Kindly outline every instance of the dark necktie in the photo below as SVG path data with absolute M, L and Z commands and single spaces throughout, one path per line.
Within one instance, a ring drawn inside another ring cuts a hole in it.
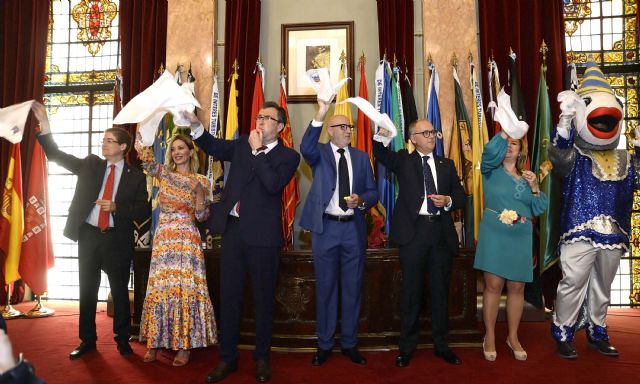
M 113 189 L 114 187 L 115 169 L 115 165 L 111 163 L 109 174 L 106 181 L 103 194 L 101 198 L 103 200 L 112 200 Z M 106 211 L 100 208 L 98 223 L 98 227 L 102 230 L 107 230 L 109 226 L 109 218 L 110 212 Z
M 345 150 L 341 148 L 336 151 L 340 154 L 340 158 L 338 164 L 338 184 L 339 188 L 338 193 L 339 205 L 342 210 L 346 212 L 348 210 L 347 203 L 344 197 L 351 195 L 350 188 L 348 168 L 347 161 L 344 155 Z
M 427 196 L 434 195 L 432 194 L 437 194 L 436 188 L 431 168 L 428 163 L 428 159 L 430 158 L 430 154 L 426 156 L 422 157 L 423 163 L 423 169 L 424 183 Z M 428 206 L 428 210 L 430 214 L 437 214 L 438 210 L 432 200 L 428 197 L 427 202 Z

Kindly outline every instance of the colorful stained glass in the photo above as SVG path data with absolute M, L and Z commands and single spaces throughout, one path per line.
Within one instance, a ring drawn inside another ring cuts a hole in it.
M 85 46 L 91 55 L 95 56 L 102 48 L 106 40 L 110 39 L 112 34 L 111 29 L 111 25 L 117 14 L 117 5 L 113 2 L 109 0 L 81 0 L 72 10 L 72 18 L 77 23 L 78 29 L 77 37 Z

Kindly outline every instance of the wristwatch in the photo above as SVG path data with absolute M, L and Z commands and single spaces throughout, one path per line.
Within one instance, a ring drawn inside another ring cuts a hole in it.
M 361 210 L 365 210 L 366 207 L 364 199 L 362 202 L 357 208 Z

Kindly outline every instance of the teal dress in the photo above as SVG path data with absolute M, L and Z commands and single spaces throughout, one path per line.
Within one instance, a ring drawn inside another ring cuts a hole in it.
M 534 196 L 526 180 L 521 177 L 515 178 L 503 168 L 502 163 L 506 154 L 508 141 L 498 133 L 484 147 L 481 166 L 484 198 L 484 210 L 479 229 L 479 235 L 476 250 L 474 268 L 491 273 L 512 281 L 531 282 L 533 277 L 532 256 L 532 235 L 533 229 L 530 217 L 539 215 L 545 211 L 548 205 L 548 198 L 542 191 L 539 196 Z M 505 209 L 515 211 L 518 217 L 515 223 L 505 224 L 499 219 L 500 215 Z

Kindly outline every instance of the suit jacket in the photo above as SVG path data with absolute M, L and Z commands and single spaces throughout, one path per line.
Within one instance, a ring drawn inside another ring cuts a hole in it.
M 310 123 L 299 146 L 305 161 L 312 167 L 313 181 L 304 206 L 300 223 L 301 227 L 318 234 L 323 233 L 323 215 L 335 191 L 337 176 L 337 167 L 334 154 L 330 144 L 318 143 L 322 127 L 314 127 Z M 352 165 L 352 193 L 358 194 L 365 202 L 365 207 L 368 209 L 377 203 L 378 199 L 377 189 L 375 184 L 371 165 L 368 155 L 364 152 L 354 148 L 348 148 Z M 365 247 L 367 239 L 367 231 L 364 210 L 355 208 L 354 216 L 361 244 Z
M 36 136 L 49 160 L 57 163 L 74 174 L 78 176 L 74 195 L 69 208 L 68 216 L 64 231 L 65 236 L 74 241 L 78 240 L 80 227 L 87 219 L 99 196 L 107 166 L 107 161 L 95 155 L 90 155 L 82 159 L 61 151 L 53 140 L 51 133 Z M 150 209 L 146 187 L 146 178 L 142 171 L 125 163 L 115 196 L 113 200 L 116 204 L 116 210 L 113 214 L 115 233 L 119 243 L 122 256 L 131 259 L 134 251 L 134 219 L 146 219 L 150 214 Z
M 254 156 L 248 141 L 248 136 L 244 135 L 235 140 L 224 140 L 215 138 L 206 131 L 194 142 L 208 154 L 219 160 L 230 161 L 231 165 L 225 185 L 219 202 L 213 204 L 211 214 L 212 232 L 224 235 L 229 213 L 237 201 L 241 201 L 240 224 L 243 242 L 253 246 L 279 247 L 283 244 L 282 221 L 282 192 L 296 171 L 300 160 L 300 155 L 292 149 L 286 147 L 280 142 L 266 154 L 264 153 Z
M 416 150 L 410 154 L 406 149 L 394 152 L 386 148 L 379 142 L 373 140 L 373 152 L 376 159 L 395 174 L 399 182 L 399 191 L 391 221 L 390 239 L 401 246 L 410 242 L 415 237 L 415 222 L 418 218 L 419 212 L 425 197 L 422 158 Z M 452 202 L 451 210 L 465 207 L 466 197 L 457 174 L 454 163 L 450 159 L 434 156 L 437 178 L 438 194 L 451 196 Z M 441 213 L 444 232 L 447 245 L 452 253 L 458 253 L 458 239 L 450 213 L 442 209 Z

